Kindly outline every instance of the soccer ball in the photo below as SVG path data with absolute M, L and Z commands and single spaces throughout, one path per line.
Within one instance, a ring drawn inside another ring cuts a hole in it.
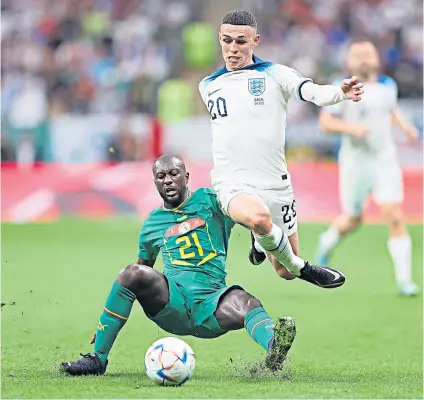
M 145 370 L 150 379 L 157 385 L 166 386 L 180 386 L 189 380 L 193 373 L 195 366 L 195 359 L 193 350 L 187 343 L 180 339 L 172 337 L 167 337 L 154 342 L 148 349 L 145 356 Z

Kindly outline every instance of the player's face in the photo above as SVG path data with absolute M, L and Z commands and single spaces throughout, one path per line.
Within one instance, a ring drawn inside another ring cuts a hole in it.
M 188 183 L 189 174 L 185 171 L 185 167 L 179 163 L 172 160 L 168 162 L 160 162 L 156 164 L 153 172 L 154 174 L 154 181 L 157 189 L 164 202 L 166 208 L 175 208 L 185 199 L 188 189 L 187 185 Z
M 360 43 L 355 43 L 350 47 L 347 60 L 347 65 L 349 72 L 353 75 L 357 75 L 363 79 L 367 79 L 373 74 L 377 72 L 380 66 L 379 56 L 375 47 L 372 43 L 368 42 L 362 42 Z
M 252 63 L 253 59 L 253 50 L 258 44 L 261 36 L 257 34 L 255 29 L 249 26 L 243 26 L 224 24 L 220 27 L 219 38 L 222 50 L 222 55 L 226 65 L 226 68 L 230 71 L 236 70 L 244 67 Z

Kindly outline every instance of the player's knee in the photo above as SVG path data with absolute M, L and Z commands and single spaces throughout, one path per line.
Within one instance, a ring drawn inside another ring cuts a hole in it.
M 239 289 L 233 289 L 225 294 L 220 300 L 215 315 L 219 324 L 223 329 L 234 330 L 242 329 L 244 326 L 244 320 L 245 316 L 249 311 L 262 306 L 259 300 L 243 290 Z
M 248 312 L 254 309 L 262 306 L 261 302 L 256 298 L 249 294 L 244 305 L 243 312 L 243 319 L 247 312 Z
M 362 221 L 362 217 L 360 216 L 350 216 L 348 220 L 348 227 L 347 231 L 351 231 L 356 229 L 361 225 Z
M 243 321 L 246 314 L 250 311 L 254 309 L 262 306 L 261 302 L 256 298 L 247 292 L 246 293 L 243 289 L 233 293 L 237 295 L 233 304 L 233 311 L 238 314 L 240 319 Z
M 123 286 L 129 289 L 135 293 L 141 289 L 149 286 L 153 284 L 155 274 L 153 269 L 147 266 L 136 264 L 130 264 L 120 272 L 118 278 L 118 282 Z
M 403 235 L 406 230 L 404 221 L 403 216 L 399 213 L 392 213 L 394 214 L 390 216 L 388 223 L 390 232 L 393 235 Z
M 250 223 L 251 227 L 256 233 L 264 235 L 265 234 L 269 233 L 272 229 L 272 219 L 269 210 L 266 209 L 260 210 L 253 212 L 250 218 L 251 219 Z

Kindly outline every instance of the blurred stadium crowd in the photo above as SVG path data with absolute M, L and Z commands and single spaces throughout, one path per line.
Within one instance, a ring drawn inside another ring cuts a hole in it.
M 384 72 L 398 80 L 400 98 L 422 98 L 423 82 L 423 20 L 421 0 L 206 0 L 3 0 L 1 17 L 2 63 L 1 67 L 2 87 L 2 134 L 1 153 L 3 161 L 57 160 L 54 135 L 70 142 L 83 118 L 95 115 L 115 116 L 106 124 L 111 132 L 102 148 L 108 149 L 113 142 L 116 152 L 103 151 L 100 159 L 143 160 L 149 156 L 148 150 L 149 130 L 144 123 L 129 123 L 129 115 L 157 115 L 163 123 L 172 123 L 206 112 L 197 93 L 197 83 L 221 64 L 216 30 L 223 15 L 233 8 L 247 8 L 257 15 L 262 41 L 257 54 L 262 58 L 292 66 L 319 83 L 329 82 L 341 73 L 348 42 L 352 37 L 365 36 L 375 41 L 381 54 Z M 65 115 L 69 118 L 60 123 Z M 138 130 L 145 133 L 134 134 Z

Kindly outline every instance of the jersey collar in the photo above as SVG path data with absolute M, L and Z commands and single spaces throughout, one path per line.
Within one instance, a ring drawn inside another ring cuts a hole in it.
M 161 207 L 163 211 L 172 212 L 179 212 L 180 208 L 182 208 L 185 203 L 189 200 L 192 194 L 192 191 L 189 190 L 188 195 L 184 201 L 178 206 L 172 209 L 166 209 L 162 203 L 162 205 Z
M 251 70 L 264 68 L 268 67 L 271 63 L 267 61 L 265 61 L 254 55 L 253 56 L 253 63 L 246 66 L 240 69 L 235 71 L 231 71 L 227 70 L 226 66 L 225 66 L 221 69 L 217 71 L 207 78 L 207 81 L 211 81 L 226 73 L 231 72 L 233 72 L 245 70 Z
M 259 67 L 268 65 L 270 63 L 267 61 L 265 61 L 254 55 L 253 56 L 253 63 L 246 66 L 240 69 L 243 70 L 256 69 Z M 227 72 L 229 72 L 228 70 Z

